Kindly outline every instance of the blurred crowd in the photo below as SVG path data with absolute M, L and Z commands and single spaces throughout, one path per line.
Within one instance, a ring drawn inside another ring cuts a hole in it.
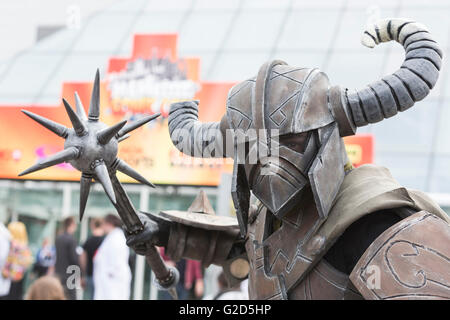
M 28 244 L 28 237 L 25 224 L 19 221 L 9 223 L 7 227 L 0 223 L 0 300 L 19 300 L 23 299 L 36 300 L 77 300 L 77 292 L 83 291 L 83 299 L 94 300 L 111 300 L 115 299 L 124 300 L 130 299 L 135 256 L 126 245 L 126 241 L 121 221 L 116 215 L 110 214 L 102 218 L 90 219 L 90 234 L 84 243 L 79 244 L 75 236 L 78 226 L 76 220 L 70 216 L 63 221 L 61 230 L 56 237 L 53 244 L 48 238 L 44 239 L 41 246 L 33 256 Z M 176 266 L 180 273 L 180 279 L 177 289 L 179 299 L 248 299 L 246 287 L 228 288 L 223 273 L 218 278 L 219 292 L 212 296 L 204 296 L 204 271 L 199 261 L 183 259 L 175 263 L 166 256 L 162 247 L 161 254 L 168 265 Z M 172 299 L 166 291 L 158 291 L 158 299 Z M 27 272 L 31 283 L 24 293 Z
M 7 300 L 34 299 L 77 300 L 77 291 L 83 288 L 85 299 L 129 299 L 131 283 L 130 253 L 126 243 L 120 220 L 117 216 L 110 214 L 102 219 L 91 219 L 91 234 L 80 247 L 75 237 L 78 226 L 74 218 L 70 217 L 65 219 L 62 224 L 62 229 L 55 238 L 54 244 L 51 244 L 48 238 L 44 239 L 41 246 L 33 258 L 28 245 L 28 238 L 25 224 L 19 221 L 10 223 L 7 228 L 0 223 L 0 299 Z M 25 275 L 29 271 L 32 282 L 25 294 L 24 291 Z

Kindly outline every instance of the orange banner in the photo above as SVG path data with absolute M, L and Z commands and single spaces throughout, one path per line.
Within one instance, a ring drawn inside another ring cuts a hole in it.
M 216 185 L 220 182 L 221 172 L 231 172 L 232 165 L 216 159 L 192 159 L 183 155 L 174 148 L 169 137 L 167 125 L 167 117 L 169 104 L 176 101 L 197 99 L 201 101 L 199 117 L 200 121 L 218 121 L 224 113 L 227 94 L 233 83 L 205 82 L 199 80 L 200 62 L 198 58 L 177 58 L 177 34 L 159 34 L 157 35 L 135 35 L 132 55 L 128 58 L 114 57 L 109 60 L 106 79 L 102 79 L 100 100 L 101 110 L 101 121 L 109 125 L 115 124 L 125 118 L 131 121 L 136 117 L 162 112 L 162 116 L 157 120 L 132 132 L 131 137 L 120 143 L 118 156 L 129 164 L 149 180 L 158 184 L 203 185 Z M 0 178 L 13 179 L 60 180 L 71 181 L 80 180 L 80 173 L 66 163 L 38 171 L 20 178 L 16 175 L 35 163 L 39 159 L 50 155 L 63 149 L 64 140 L 38 124 L 19 111 L 25 109 L 70 127 L 70 122 L 62 104 L 56 106 L 0 106 L 0 129 L 4 137 L 0 147 Z M 85 109 L 88 109 L 92 87 L 92 83 L 68 82 L 63 84 L 62 95 L 71 105 L 75 107 L 74 92 L 78 92 Z M 121 182 L 136 182 L 129 177 L 118 173 Z M 96 70 L 92 70 L 93 78 Z

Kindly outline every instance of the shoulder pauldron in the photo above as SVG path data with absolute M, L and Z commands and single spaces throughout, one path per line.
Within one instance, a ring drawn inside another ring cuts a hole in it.
M 389 228 L 377 238 L 365 252 L 355 267 L 350 276 L 351 281 L 366 299 L 450 299 L 450 225 L 442 219 L 425 211 L 420 211 Z

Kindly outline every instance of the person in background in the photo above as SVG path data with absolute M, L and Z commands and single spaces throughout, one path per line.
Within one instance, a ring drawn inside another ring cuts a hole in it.
M 72 300 L 76 300 L 76 283 L 72 282 L 78 280 L 73 278 L 74 272 L 73 267 L 78 268 L 80 267 L 79 258 L 77 251 L 77 243 L 74 237 L 77 227 L 76 223 L 73 217 L 68 217 L 63 222 L 63 226 L 64 230 L 62 234 L 58 235 L 55 240 L 56 254 L 55 272 L 65 290 L 67 299 Z M 67 283 L 69 279 L 71 282 Z
M 201 262 L 197 260 L 186 260 L 186 267 L 184 280 L 184 284 L 185 288 L 189 293 L 189 299 L 201 299 L 203 295 L 204 291 L 204 283 L 202 271 Z
M 104 238 L 104 231 L 102 227 L 102 219 L 92 219 L 90 225 L 91 231 L 91 235 L 86 241 L 83 245 L 83 252 L 80 260 L 84 276 L 86 299 L 92 300 L 94 296 L 95 288 L 93 278 L 93 259 Z
M 0 270 L 3 270 L 3 268 L 6 263 L 10 248 L 11 235 L 8 229 L 0 221 Z M 9 277 L 7 278 L 3 277 L 2 273 L 0 271 L 0 300 L 5 299 L 8 294 L 10 289 L 11 281 Z
M 6 262 L 3 267 L 2 272 L 2 277 L 11 279 L 11 284 L 9 292 L 5 299 L 10 300 L 23 300 L 23 283 L 25 274 L 32 262 L 31 252 L 28 246 L 28 238 L 25 224 L 17 221 L 16 222 L 12 222 L 7 226 L 11 236 L 10 248 Z
M 129 249 L 126 243 L 126 239 L 123 231 L 121 227 L 121 221 L 116 215 L 108 214 L 104 219 L 103 228 L 106 235 L 93 260 L 93 275 L 95 291 L 94 292 L 94 300 L 128 300 L 130 297 L 131 277 L 131 271 L 129 265 Z
M 36 259 L 35 263 L 33 267 L 33 271 L 37 278 L 39 278 L 48 274 L 50 268 L 51 268 L 55 265 L 56 257 L 56 251 L 54 247 L 50 243 L 49 238 L 44 238 L 41 247 L 38 251 L 36 255 Z
M 64 290 L 58 278 L 51 276 L 43 276 L 36 280 L 30 287 L 27 292 L 25 299 L 28 300 L 65 300 Z

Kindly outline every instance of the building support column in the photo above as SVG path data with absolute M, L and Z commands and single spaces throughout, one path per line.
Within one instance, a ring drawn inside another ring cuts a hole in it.
M 145 274 L 145 257 L 138 254 L 136 258 L 135 273 L 134 281 L 133 300 L 143 300 L 143 293 Z M 149 192 L 148 187 L 143 187 L 143 185 L 140 189 L 140 211 L 148 211 L 148 204 Z

